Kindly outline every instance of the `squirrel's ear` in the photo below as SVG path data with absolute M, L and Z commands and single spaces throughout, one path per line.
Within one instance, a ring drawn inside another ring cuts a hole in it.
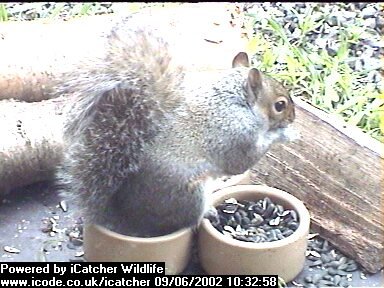
M 243 52 L 239 52 L 234 58 L 232 62 L 232 67 L 234 68 L 239 66 L 246 67 L 250 67 L 250 64 L 249 59 L 247 53 Z
M 246 80 L 247 86 L 247 99 L 248 103 L 253 104 L 256 102 L 257 98 L 262 87 L 262 76 L 260 71 L 255 68 L 251 68 L 249 71 L 247 81 Z
M 261 73 L 258 69 L 254 68 L 253 68 L 249 70 L 248 77 L 248 83 L 252 89 L 252 90 L 256 89 L 260 89 L 262 85 L 262 77 Z

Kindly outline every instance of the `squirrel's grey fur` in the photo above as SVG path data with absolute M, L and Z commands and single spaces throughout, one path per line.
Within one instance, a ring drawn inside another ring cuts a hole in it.
M 106 51 L 96 59 L 88 59 L 79 64 L 79 69 L 64 77 L 56 93 L 67 95 L 70 104 L 67 109 L 67 122 L 64 133 L 65 146 L 64 161 L 58 175 L 66 193 L 78 202 L 84 213 L 87 222 L 99 224 L 116 232 L 128 235 L 145 237 L 163 235 L 182 228 L 197 225 L 206 208 L 204 182 L 207 177 L 239 174 L 251 168 L 267 150 L 272 143 L 285 140 L 283 130 L 294 119 L 293 111 L 285 121 L 272 119 L 263 104 L 271 94 L 287 94 L 281 85 L 272 79 L 255 72 L 254 86 L 247 84 L 250 67 L 236 67 L 224 72 L 219 80 L 192 88 L 185 83 L 183 69 L 173 63 L 167 43 L 152 30 L 138 26 L 126 20 L 116 26 L 106 38 Z

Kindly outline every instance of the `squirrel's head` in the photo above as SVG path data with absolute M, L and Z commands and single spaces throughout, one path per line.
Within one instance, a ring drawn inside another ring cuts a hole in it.
M 247 72 L 248 74 L 244 83 L 244 89 L 246 97 L 246 100 L 250 106 L 257 106 L 259 110 L 263 112 L 269 120 L 269 129 L 283 128 L 292 123 L 295 117 L 295 113 L 294 104 L 286 89 L 276 80 L 264 74 L 255 68 L 251 68 L 250 62 L 248 56 L 245 52 L 239 52 L 234 58 L 232 62 L 232 67 L 248 67 Z

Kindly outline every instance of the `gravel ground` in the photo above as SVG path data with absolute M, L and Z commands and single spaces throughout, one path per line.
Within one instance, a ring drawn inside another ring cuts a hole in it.
M 29 261 L 80 262 L 84 261 L 83 254 L 83 225 L 82 220 L 78 213 L 78 208 L 69 202 L 65 204 L 55 190 L 54 186 L 48 183 L 40 183 L 26 187 L 18 189 L 5 198 L 0 198 L 0 262 Z M 341 253 L 327 241 L 316 234 L 310 234 L 306 257 L 306 264 L 303 271 L 287 286 L 294 287 L 383 287 L 383 271 L 373 275 L 365 273 L 354 260 L 347 257 Z M 200 266 L 195 246 L 193 256 L 183 275 L 204 275 L 204 272 Z

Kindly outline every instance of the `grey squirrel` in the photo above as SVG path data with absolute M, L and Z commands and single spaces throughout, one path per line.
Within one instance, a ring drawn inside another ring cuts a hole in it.
M 96 223 L 121 234 L 144 237 L 158 236 L 173 232 L 181 228 L 197 225 L 206 211 L 209 203 L 204 186 L 208 178 L 242 173 L 254 166 L 273 143 L 289 140 L 288 125 L 295 119 L 294 105 L 287 92 L 280 83 L 251 67 L 247 54 L 241 51 L 233 60 L 231 68 L 221 73 L 219 80 L 203 82 L 199 87 L 188 87 L 183 68 L 175 64 L 167 43 L 156 31 L 126 21 L 116 25 L 106 37 L 105 52 L 98 58 L 85 59 L 73 73 L 64 76 L 56 92 L 68 96 L 67 121 L 64 131 L 64 159 L 58 175 L 66 195 L 78 202 L 88 223 Z

